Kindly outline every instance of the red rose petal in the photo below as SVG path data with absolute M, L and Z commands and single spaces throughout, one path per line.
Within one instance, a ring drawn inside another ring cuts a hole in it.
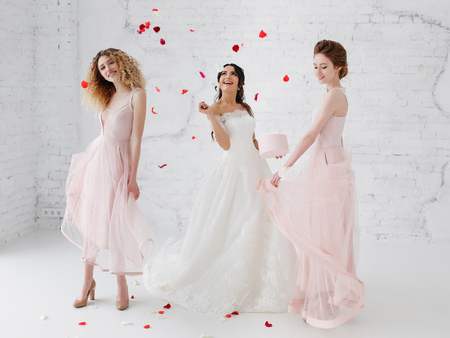
M 204 72 L 203 74 L 201 71 L 199 72 L 202 78 L 205 78 Z
M 258 93 L 256 94 L 255 95 L 254 100 L 257 101 L 259 93 Z
M 159 10 L 157 9 L 156 10 L 155 8 L 151 10 L 157 12 Z
M 134 299 L 135 298 L 133 294 L 131 297 L 131 299 Z
M 231 318 L 231 314 L 228 314 L 224 316 L 227 318 Z
M 146 325 L 142 328 L 147 329 L 151 328 L 150 327 L 150 325 Z
M 169 302 L 168 304 L 164 306 L 164 308 L 169 309 L 171 308 L 171 304 Z
M 142 31 L 141 30 L 137 30 L 138 34 L 142 34 Z
M 195 32 L 195 30 L 191 29 L 190 28 L 190 32 Z
M 182 95 L 188 92 L 188 90 L 184 89 L 182 91 Z
M 193 136 L 192 135 L 192 139 L 195 139 L 197 137 Z
M 241 47 L 244 46 L 244 43 L 241 43 Z
M 160 27 L 158 26 L 156 26 L 152 29 L 157 33 L 160 31 Z
M 160 40 L 160 44 L 162 45 L 166 45 L 164 44 L 166 43 L 164 39 L 161 38 Z
M 168 165 L 166 164 L 164 164 L 160 166 L 158 165 L 159 168 L 162 168 Z M 161 312 L 160 310 L 159 313 L 161 313 L 161 314 L 164 313 L 164 311 L 162 311 L 162 313 Z
M 273 325 L 274 324 L 270 324 L 267 320 L 265 323 L 266 328 L 267 327 L 272 327 Z
M 139 27 L 141 31 L 142 30 L 145 28 L 145 24 L 141 24 Z
M 157 87 L 154 88 L 157 90 L 155 91 L 160 92 L 160 89 Z
M 262 38 L 266 37 L 267 35 L 262 29 L 259 34 L 259 37 Z
M 238 52 L 239 50 L 239 45 L 234 45 L 232 48 L 232 49 L 234 52 Z
M 86 322 L 79 322 L 78 325 L 86 325 Z
M 232 312 L 232 315 L 238 315 L 240 314 L 236 311 Z
M 164 314 L 164 311 L 160 311 L 157 313 L 161 314 Z M 165 166 L 164 164 L 163 166 Z
M 145 25 L 147 29 L 150 27 L 150 22 L 145 22 Z
M 141 31 L 141 32 L 145 32 L 146 31 L 145 26 Z
M 154 111 L 154 107 L 153 106 L 151 110 L 153 114 L 158 114 L 158 113 Z
M 290 80 L 288 76 L 286 74 L 283 79 L 284 82 L 288 82 Z
M 85 89 L 88 87 L 89 83 L 83 80 L 81 83 L 82 88 Z

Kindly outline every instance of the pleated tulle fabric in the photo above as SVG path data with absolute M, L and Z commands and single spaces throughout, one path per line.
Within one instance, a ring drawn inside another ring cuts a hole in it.
M 294 246 L 279 231 L 271 220 L 265 208 L 263 198 L 253 189 L 259 179 L 271 177 L 271 173 L 266 161 L 260 157 L 251 139 L 255 128 L 255 120 L 245 111 L 236 111 L 217 118 L 230 136 L 231 147 L 213 169 L 197 198 L 193 208 L 186 236 L 183 240 L 176 243 L 169 242 L 144 270 L 144 282 L 150 294 L 197 312 L 214 316 L 223 316 L 234 311 L 243 312 L 286 312 L 294 285 L 296 254 Z
M 82 261 L 99 266 L 102 270 L 117 274 L 140 275 L 152 252 L 154 239 L 150 225 L 143 216 L 132 194 L 127 194 L 127 185 L 131 167 L 130 163 L 131 157 L 130 139 L 133 117 L 131 101 L 135 89 L 129 95 L 122 104 L 112 115 L 105 136 L 103 132 L 102 115 L 100 119 L 102 126 L 102 134 L 90 143 L 84 153 L 73 155 L 66 186 L 67 205 L 61 229 L 63 233 L 68 239 L 82 250 Z
M 345 117 L 332 116 L 319 135 L 311 150 L 311 155 L 305 171 L 302 175 L 290 181 L 281 181 L 277 189 L 267 179 L 258 181 L 257 189 L 263 196 L 270 216 L 280 231 L 300 250 L 296 283 L 289 308 L 289 312 L 300 313 L 307 323 L 320 328 L 332 328 L 340 325 L 354 316 L 363 305 L 365 291 L 364 285 L 356 275 L 356 269 L 359 233 L 354 183 L 355 179 L 354 174 L 350 166 L 351 156 L 341 145 L 341 138 Z

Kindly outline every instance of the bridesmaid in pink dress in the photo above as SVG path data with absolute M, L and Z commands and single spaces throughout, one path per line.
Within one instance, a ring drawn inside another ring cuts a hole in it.
M 83 99 L 91 106 L 100 110 L 101 135 L 91 142 L 84 153 L 73 155 L 72 161 L 66 184 L 67 205 L 61 230 L 68 239 L 82 250 L 82 260 L 85 264 L 84 280 L 80 294 L 74 303 L 75 308 L 86 306 L 88 297 L 94 300 L 96 283 L 92 276 L 95 264 L 102 270 L 117 275 L 118 288 L 116 306 L 121 311 L 129 306 L 128 290 L 125 275 L 135 275 L 142 274 L 143 268 L 150 256 L 153 248 L 153 234 L 150 226 L 143 216 L 136 202 L 140 193 L 136 178 L 146 112 L 146 104 L 145 79 L 136 60 L 120 50 L 111 48 L 99 52 L 91 62 L 87 75 L 88 87 L 84 92 Z
M 359 236 L 357 226 L 357 213 L 355 201 L 354 174 L 350 166 L 351 156 L 343 147 L 342 134 L 348 108 L 347 96 L 339 81 L 347 74 L 346 52 L 342 45 L 334 41 L 322 40 L 314 47 L 314 70 L 320 84 L 325 84 L 327 91 L 312 115 L 313 123 L 309 130 L 301 139 L 282 169 L 273 175 L 272 179 L 258 181 L 257 189 L 263 196 L 270 216 L 278 227 L 296 246 L 299 252 L 298 271 L 296 285 L 291 300 L 289 312 L 300 313 L 305 321 L 310 325 L 321 328 L 332 328 L 342 324 L 354 316 L 363 305 L 365 290 L 364 285 L 356 275 L 357 245 Z M 311 147 L 311 155 L 305 172 L 300 176 L 290 181 L 279 181 L 293 171 L 290 167 Z

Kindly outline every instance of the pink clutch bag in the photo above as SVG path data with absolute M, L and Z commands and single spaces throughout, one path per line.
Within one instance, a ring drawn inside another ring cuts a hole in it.
M 289 151 L 287 139 L 286 135 L 282 134 L 273 134 L 267 135 L 262 137 L 258 139 L 258 141 L 260 156 L 264 158 L 273 158 L 279 156 L 286 155 Z

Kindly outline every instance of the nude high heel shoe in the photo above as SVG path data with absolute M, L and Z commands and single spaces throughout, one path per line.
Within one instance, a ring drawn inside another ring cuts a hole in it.
M 95 298 L 95 291 L 96 283 L 94 279 L 93 279 L 89 290 L 88 291 L 85 299 L 81 299 L 81 300 L 76 299 L 73 304 L 74 307 L 78 308 L 86 306 L 87 304 L 88 298 L 90 294 L 90 300 L 94 300 Z
M 129 299 L 125 300 L 127 301 L 122 302 L 116 301 L 116 308 L 119 310 L 124 310 L 128 308 L 129 306 Z M 127 294 L 128 292 L 128 285 L 127 287 Z

